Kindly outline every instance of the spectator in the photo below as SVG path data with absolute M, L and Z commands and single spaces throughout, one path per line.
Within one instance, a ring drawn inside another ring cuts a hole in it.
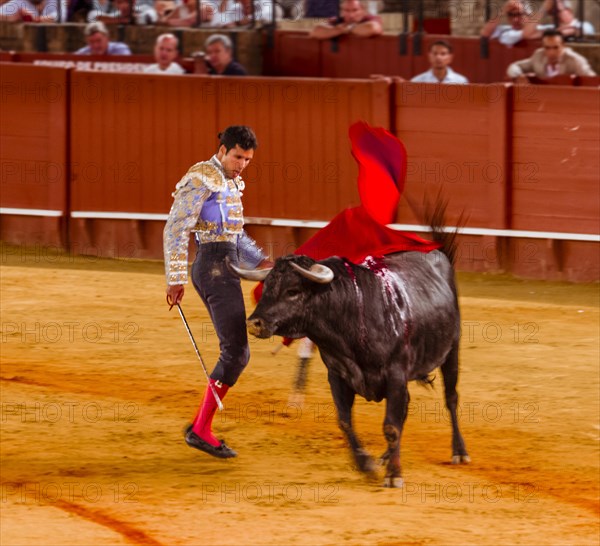
M 537 49 L 530 58 L 512 63 L 507 70 L 507 76 L 519 83 L 529 83 L 528 73 L 541 79 L 545 79 L 560 75 L 596 76 L 586 58 L 574 52 L 571 48 L 565 47 L 564 38 L 559 30 L 546 30 L 542 38 L 542 48 Z
M 178 51 L 179 41 L 177 37 L 170 33 L 159 35 L 155 42 L 154 55 L 156 63 L 148 66 L 144 71 L 145 73 L 160 74 L 185 74 L 185 69 L 174 61 L 178 56 Z
M 465 84 L 469 83 L 467 78 L 457 73 L 451 69 L 450 65 L 453 59 L 453 50 L 451 44 L 443 40 L 439 40 L 431 44 L 428 55 L 431 68 L 427 71 L 412 78 L 411 82 L 428 83 L 461 84 Z
M 17 22 L 45 22 L 49 23 L 58 21 L 58 0 L 10 0 L 0 5 L 0 21 Z
M 160 22 L 169 26 L 180 27 L 191 27 L 196 26 L 198 18 L 197 11 L 197 5 L 196 0 L 182 0 L 182 3 L 176 6 L 175 9 L 161 17 Z M 209 24 L 212 20 L 214 13 L 213 6 L 205 3 L 200 3 L 200 24 Z
M 130 55 L 131 52 L 127 44 L 120 42 L 110 42 L 107 27 L 101 22 L 94 22 L 88 24 L 85 28 L 84 32 L 86 39 L 88 45 L 76 51 L 75 54 L 106 55 Z
M 109 24 L 127 24 L 131 22 L 131 5 L 130 0 L 114 0 L 116 9 L 109 13 L 96 16 L 96 21 L 100 21 Z M 158 15 L 150 0 L 133 0 L 134 8 L 133 21 L 138 25 L 153 24 L 158 21 Z
M 513 46 L 522 40 L 535 39 L 539 38 L 545 27 L 539 28 L 540 13 L 533 13 L 531 9 L 527 3 L 516 0 L 508 0 L 504 5 L 501 11 L 491 18 L 484 26 L 481 31 L 481 36 L 493 39 L 498 39 L 499 42 L 507 46 Z M 499 24 L 503 13 L 508 19 L 509 24 Z
M 180 5 L 180 2 L 176 2 L 173 0 L 154 0 L 154 8 L 158 15 L 159 23 L 162 23 L 167 16 L 176 9 L 177 6 Z
M 314 28 L 310 34 L 311 37 L 319 39 L 328 39 L 350 34 L 355 36 L 364 37 L 370 37 L 382 34 L 383 30 L 381 19 L 380 17 L 368 14 L 359 0 L 343 0 L 341 7 L 341 16 L 332 18 L 328 22 L 319 24 Z
M 91 23 L 96 21 L 99 16 L 109 14 L 112 8 L 111 0 L 93 0 L 93 6 L 92 10 L 88 13 L 87 18 L 87 22 Z
M 557 13 L 559 25 L 558 29 L 566 38 L 574 36 L 585 35 L 591 35 L 595 34 L 595 30 L 592 24 L 586 21 L 580 22 L 574 15 L 570 0 L 545 0 L 543 5 L 542 10 L 553 18 Z M 549 26 L 554 29 L 554 24 Z
M 223 14 L 219 14 L 215 19 L 213 26 L 220 26 L 215 22 L 220 21 L 222 27 L 229 28 L 239 26 L 244 26 L 252 24 L 252 16 L 251 7 L 252 5 L 249 1 L 242 4 L 234 4 L 230 9 L 232 10 Z M 273 19 L 273 4 L 272 0 L 254 0 L 254 21 L 258 23 L 269 24 Z M 279 4 L 275 4 L 275 19 L 279 21 L 283 18 L 283 9 Z
M 234 0 L 205 0 L 211 5 L 212 17 L 206 26 L 221 28 L 227 28 L 237 26 L 245 17 L 245 12 L 249 8 L 245 8 L 243 3 L 238 2 Z
M 213 34 L 205 41 L 205 60 L 208 67 L 208 73 L 213 75 L 240 76 L 247 75 L 246 69 L 239 63 L 233 59 L 233 44 L 228 36 L 221 34 Z

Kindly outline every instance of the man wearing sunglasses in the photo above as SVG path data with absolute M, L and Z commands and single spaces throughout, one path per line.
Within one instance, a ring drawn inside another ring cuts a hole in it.
M 545 28 L 538 24 L 541 14 L 540 12 L 533 12 L 527 3 L 516 0 L 509 0 L 504 4 L 503 8 L 488 21 L 482 29 L 481 36 L 493 39 L 498 39 L 500 43 L 510 47 L 523 40 L 538 39 Z M 502 16 L 506 16 L 507 24 L 499 24 Z

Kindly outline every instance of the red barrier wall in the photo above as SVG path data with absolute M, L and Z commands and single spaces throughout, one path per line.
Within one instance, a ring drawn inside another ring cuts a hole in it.
M 11 63 L 1 63 L 0 69 L 1 109 L 0 140 L 1 181 L 0 206 L 4 208 L 49 210 L 64 215 L 67 209 L 67 183 L 69 172 L 67 142 L 67 106 L 69 94 L 68 72 L 61 69 L 41 67 L 36 69 Z M 62 217 L 3 215 L 0 222 L 0 236 L 4 241 L 18 244 L 38 242 L 59 245 L 66 243 L 62 230 L 65 224 Z
M 514 173 L 512 205 L 513 228 L 586 233 L 598 233 L 600 210 L 598 191 L 600 124 L 600 107 L 598 90 L 590 88 L 568 88 L 548 86 L 515 87 L 513 110 L 513 126 L 512 141 Z
M 259 78 L 170 77 L 82 72 L 73 74 L 72 147 L 73 164 L 77 166 L 73 176 L 72 209 L 78 213 L 93 211 L 167 213 L 171 203 L 170 195 L 179 179 L 194 162 L 208 158 L 217 150 L 217 131 L 231 124 L 247 124 L 255 129 L 261 145 L 245 175 L 248 185 L 245 198 L 246 215 L 291 218 L 331 218 L 344 207 L 357 203 L 356 168 L 350 154 L 348 138 L 340 138 L 355 119 L 363 119 L 375 125 L 386 125 L 389 118 L 388 83 L 372 81 L 324 81 Z M 116 222 L 109 247 L 123 254 L 123 238 L 136 239 L 134 254 L 139 256 L 160 255 L 161 240 L 155 232 L 148 234 L 145 225 L 118 220 L 80 220 L 72 224 L 72 240 L 95 249 L 99 237 L 108 237 L 105 227 L 109 222 Z
M 432 202 L 441 190 L 449 202 L 448 221 L 455 225 L 463 211 L 468 214 L 467 225 L 502 229 L 507 227 L 507 190 L 510 186 L 510 173 L 506 169 L 508 149 L 507 88 L 504 84 L 457 86 L 430 84 L 400 83 L 395 88 L 395 121 L 396 133 L 406 146 L 409 159 L 405 198 L 400 208 L 399 219 L 400 223 L 422 223 L 422 218 L 416 218 L 410 207 L 421 210 L 425 195 Z
M 327 220 L 346 207 L 358 203 L 355 161 L 351 158 L 347 127 L 360 118 L 374 125 L 392 127 L 407 146 L 409 157 L 406 197 L 397 216 L 400 223 L 422 223 L 410 208 L 421 209 L 424 194 L 435 198 L 442 186 L 450 200 L 448 223 L 456 223 L 463 209 L 467 214 L 467 225 L 479 228 L 541 230 L 596 234 L 600 215 L 598 189 L 600 126 L 599 88 L 495 85 L 445 86 L 366 80 L 351 80 L 161 76 L 76 71 L 10 63 L 0 69 L 2 97 L 1 112 L 2 207 L 71 210 L 69 248 L 76 253 L 106 256 L 159 258 L 162 254 L 162 221 L 132 218 L 131 213 L 167 215 L 175 183 L 195 161 L 206 159 L 217 149 L 216 132 L 232 123 L 253 125 L 261 143 L 246 174 L 245 215 L 251 217 Z M 530 277 L 575 280 L 596 280 L 600 274 L 598 243 L 490 236 L 462 236 L 458 268 L 472 270 L 503 270 Z M 66 244 L 59 219 L 1 215 L 0 236 L 6 242 Z M 313 229 L 249 225 L 249 232 L 275 256 L 290 253 L 313 233 Z M 98 212 L 125 213 L 125 219 L 81 218 Z
M 346 36 L 335 41 L 310 39 L 307 32 L 289 31 L 275 31 L 275 50 L 267 50 L 265 66 L 268 74 L 283 76 L 330 77 L 339 78 L 365 78 L 372 74 L 400 76 L 408 80 L 412 77 L 430 68 L 427 55 L 430 44 L 438 40 L 448 41 L 454 48 L 453 69 L 464 75 L 473 83 L 488 83 L 501 82 L 506 79 L 506 69 L 511 62 L 527 57 L 540 45 L 538 41 L 525 42 L 511 49 L 495 41 L 489 42 L 489 55 L 486 59 L 481 56 L 481 42 L 479 37 L 464 37 L 428 34 L 422 36 L 420 54 L 415 54 L 414 35 L 408 35 L 406 43 L 407 47 L 406 54 L 400 55 L 400 36 L 388 34 L 368 39 Z

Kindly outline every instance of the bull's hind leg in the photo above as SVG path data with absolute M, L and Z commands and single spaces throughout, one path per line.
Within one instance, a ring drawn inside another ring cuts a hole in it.
M 398 385 L 388 385 L 388 389 L 386 405 L 386 413 L 383 430 L 388 444 L 388 448 L 381 458 L 383 462 L 387 462 L 386 473 L 384 480 L 384 487 L 402 487 L 400 456 L 400 441 L 404 423 L 406 419 L 410 397 L 406 383 Z
M 466 450 L 465 444 L 459 429 L 457 415 L 458 395 L 456 388 L 458 377 L 458 341 L 456 343 L 441 367 L 444 383 L 446 405 L 450 413 L 452 426 L 452 464 L 469 463 L 470 458 Z
M 357 466 L 360 471 L 367 473 L 373 472 L 376 466 L 372 458 L 364 449 L 354 432 L 352 424 L 352 409 L 355 397 L 355 393 L 349 385 L 340 377 L 334 373 L 328 372 L 328 377 L 334 401 L 338 415 L 338 423 L 340 428 L 346 436 Z

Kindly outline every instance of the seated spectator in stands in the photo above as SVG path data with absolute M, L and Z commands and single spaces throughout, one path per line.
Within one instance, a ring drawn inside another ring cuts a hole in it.
M 106 15 L 110 14 L 113 10 L 113 0 L 93 0 L 93 9 L 88 13 L 87 22 L 95 22 L 99 16 Z
M 237 26 L 239 23 L 245 19 L 245 12 L 249 12 L 249 6 L 245 8 L 244 3 L 233 0 L 204 0 L 208 3 L 212 5 L 212 19 L 207 23 L 206 27 L 221 28 L 229 28 Z
M 42 22 L 50 23 L 58 21 L 58 0 L 10 0 L 0 5 L 0 21 L 17 22 Z
M 548 30 L 543 33 L 542 42 L 542 48 L 537 49 L 530 58 L 512 63 L 507 70 L 507 75 L 518 83 L 529 83 L 528 74 L 533 75 L 540 79 L 545 79 L 560 75 L 596 76 L 586 58 L 576 53 L 570 48 L 564 46 L 564 38 L 559 30 Z
M 164 33 L 157 37 L 154 49 L 154 57 L 157 62 L 145 68 L 144 73 L 161 74 L 184 74 L 185 70 L 175 61 L 179 54 L 178 48 L 179 42 L 178 38 L 174 35 L 170 33 Z
M 179 4 L 180 3 L 173 0 L 154 0 L 154 8 L 158 15 L 159 23 L 162 23 L 165 17 L 167 17 L 170 13 L 174 11 Z
M 235 18 L 228 23 L 221 25 L 225 28 L 232 28 L 236 26 L 247 26 L 252 24 L 252 17 L 254 17 L 254 22 L 262 25 L 271 23 L 273 19 L 273 0 L 254 0 L 254 14 L 251 10 L 252 5 L 249 1 L 242 4 L 238 4 L 242 6 L 242 14 L 241 18 Z M 279 4 L 275 4 L 275 12 L 276 20 L 281 20 L 284 15 L 284 10 Z
M 240 76 L 247 75 L 246 69 L 239 63 L 233 59 L 233 44 L 228 36 L 221 34 L 213 34 L 205 41 L 205 59 L 208 69 L 208 73 L 214 75 Z
M 171 11 L 159 19 L 160 23 L 175 27 L 192 27 L 196 26 L 198 21 L 197 10 L 197 4 L 196 0 L 182 0 L 182 3 L 178 5 Z M 214 14 L 214 10 L 212 5 L 202 2 L 200 5 L 200 24 L 203 25 L 211 22 Z
M 359 0 L 344 0 L 341 5 L 341 13 L 340 17 L 330 19 L 328 22 L 319 24 L 311 31 L 310 36 L 319 39 L 329 39 L 348 34 L 361 37 L 370 37 L 382 34 L 383 30 L 381 19 L 380 17 L 368 14 Z
M 309 18 L 331 18 L 338 17 L 339 11 L 339 0 L 305 0 L 305 4 L 304 17 Z
M 428 55 L 429 61 L 431 66 L 430 70 L 416 76 L 411 79 L 412 82 L 425 83 L 462 84 L 469 83 L 467 78 L 457 73 L 451 69 L 450 65 L 453 59 L 453 50 L 451 44 L 443 40 L 439 40 L 431 44 Z
M 96 20 L 109 24 L 128 24 L 131 20 L 131 5 L 130 0 L 114 0 L 114 4 L 116 9 L 106 14 L 97 15 Z M 134 11 L 133 20 L 137 25 L 154 24 L 158 21 L 158 15 L 151 0 L 134 0 Z
M 526 2 L 515 0 L 508 0 L 504 5 L 501 11 L 491 18 L 484 26 L 481 31 L 481 36 L 499 40 L 499 42 L 507 46 L 512 46 L 523 40 L 538 39 L 545 27 L 539 28 L 540 12 L 534 12 Z M 509 24 L 499 24 L 503 14 L 507 17 Z
M 559 23 L 558 30 L 562 33 L 565 38 L 582 35 L 591 35 L 595 34 L 595 30 L 592 24 L 586 21 L 580 22 L 574 15 L 570 0 L 545 0 L 541 10 L 553 18 L 557 14 Z M 554 28 L 554 25 L 549 25 L 550 28 Z
M 88 23 L 84 31 L 86 39 L 88 45 L 76 51 L 75 54 L 104 55 L 130 55 L 131 52 L 127 44 L 119 42 L 110 42 L 106 26 L 101 22 Z

